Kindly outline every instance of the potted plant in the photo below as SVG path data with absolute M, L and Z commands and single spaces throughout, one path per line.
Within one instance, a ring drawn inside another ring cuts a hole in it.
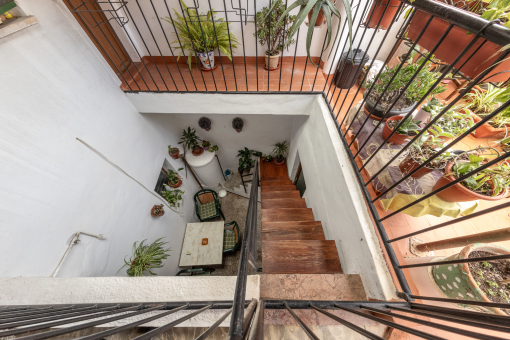
M 249 150 L 249 149 L 245 147 L 244 149 L 238 150 L 238 154 L 237 157 L 239 157 L 239 172 L 242 174 L 243 171 L 247 170 L 253 166 L 254 162 L 254 161 L 251 157 L 254 151 L 255 150 Z
M 266 6 L 256 14 L 257 25 L 257 29 L 254 35 L 259 41 L 260 45 L 266 45 L 267 49 L 265 53 L 265 68 L 269 70 L 276 70 L 280 66 L 279 61 L 282 50 L 288 47 L 295 42 L 293 38 L 289 39 L 288 37 L 290 25 L 296 17 L 292 15 L 288 15 L 281 21 L 278 20 L 285 10 L 285 7 L 282 0 L 274 0 L 270 11 Z
M 280 165 L 284 164 L 285 162 L 285 155 L 288 153 L 289 149 L 289 145 L 287 141 L 285 140 L 286 141 L 276 143 L 272 152 L 274 155 L 274 160 L 275 164 Z
M 133 246 L 133 255 L 127 262 L 124 258 L 125 265 L 119 269 L 119 271 L 127 266 L 128 268 L 126 272 L 130 277 L 135 277 L 142 276 L 146 272 L 152 275 L 158 275 L 151 271 L 151 269 L 163 267 L 162 261 L 170 256 L 168 253 L 172 249 L 168 248 L 164 249 L 164 245 L 168 243 L 160 241 L 164 238 L 160 238 L 149 245 L 144 245 L 145 240 L 141 241 L 139 245 L 135 242 Z
M 205 117 L 201 117 L 198 123 L 200 128 L 205 129 L 207 131 L 209 131 L 211 127 L 211 120 L 209 118 Z
M 167 170 L 168 184 L 170 187 L 175 188 L 179 188 L 182 184 L 182 179 L 178 177 L 178 172 L 172 170 L 172 169 L 168 169 L 170 170 Z M 183 169 L 184 168 L 179 168 L 178 171 L 182 171 Z
M 164 205 L 162 204 L 160 205 L 154 205 L 151 210 L 151 216 L 156 217 L 158 217 L 164 215 L 164 208 L 163 210 Z
M 216 19 L 214 15 L 214 9 L 206 13 L 199 14 L 196 9 L 188 8 L 182 0 L 180 1 L 184 15 L 183 17 L 174 9 L 176 19 L 172 20 L 169 16 L 162 19 L 172 24 L 176 30 L 178 38 L 169 44 L 180 44 L 172 48 L 179 49 L 177 60 L 188 52 L 187 62 L 190 69 L 192 62 L 192 57 L 197 54 L 202 64 L 201 68 L 205 71 L 209 71 L 215 68 L 214 57 L 214 51 L 217 47 L 221 53 L 232 60 L 231 51 L 238 47 L 239 43 L 235 37 L 230 31 L 227 23 L 223 22 L 223 19 Z
M 444 147 L 445 141 L 442 139 L 429 134 L 425 133 L 409 147 L 409 151 L 407 155 L 399 165 L 400 171 L 405 175 L 410 173 L 433 156 Z M 419 170 L 410 176 L 416 178 L 420 178 L 429 173 L 435 170 L 441 170 L 445 168 L 452 155 L 450 152 L 446 152 L 435 158 L 432 162 L 429 162 Z
M 372 5 L 371 9 L 366 18 L 365 25 L 369 28 L 375 28 L 384 30 L 388 29 L 395 15 L 400 4 L 400 0 L 376 0 Z
M 420 130 L 421 130 L 420 125 L 421 121 L 416 121 L 412 119 L 412 116 L 409 116 L 401 125 L 395 132 L 387 142 L 396 145 L 403 144 L 410 140 L 410 137 L 417 135 Z M 395 128 L 404 117 L 402 116 L 395 116 L 389 118 L 383 128 L 382 135 L 383 139 L 386 140 Z
M 432 99 L 427 99 L 427 103 L 421 106 L 421 107 L 418 111 L 414 117 L 414 120 L 418 120 L 422 122 L 424 123 L 422 124 L 427 124 L 430 119 L 432 112 L 436 113 L 436 114 L 442 110 L 443 106 L 439 100 L 437 98 L 433 97 Z
M 177 148 L 175 148 L 170 145 L 168 146 L 169 154 L 173 159 L 178 159 L 179 157 L 179 149 Z
M 501 281 L 509 278 L 508 273 L 508 260 L 487 261 L 480 262 L 462 263 L 455 265 L 436 265 L 430 268 L 433 279 L 443 296 L 452 299 L 456 299 L 502 303 L 510 303 L 510 285 Z M 478 243 L 466 246 L 457 254 L 452 255 L 442 260 L 446 261 L 481 257 L 485 257 L 510 254 L 509 250 L 502 247 L 490 244 Z M 508 316 L 506 312 L 499 308 L 487 307 L 474 307 L 479 311 Z M 465 308 L 466 305 L 461 301 L 459 301 L 460 306 Z
M 269 154 L 267 155 L 265 154 L 262 156 L 264 161 L 268 162 L 272 162 L 273 161 L 273 157 Z
M 212 144 L 208 141 L 204 140 L 202 142 L 202 146 L 205 151 L 209 150 L 209 149 L 211 145 Z
M 232 127 L 239 133 L 241 132 L 244 125 L 244 121 L 241 118 L 237 117 L 233 119 L 232 123 Z
M 219 149 L 220 148 L 216 145 L 209 147 L 209 150 L 208 151 L 212 153 L 218 151 Z
M 510 185 L 510 167 L 506 164 L 500 164 L 483 170 L 461 182 L 454 185 L 436 194 L 441 199 L 448 202 L 461 202 L 479 200 L 479 199 L 493 201 L 504 198 Z M 491 147 L 480 147 L 455 156 L 447 165 L 445 171 L 446 174 L 437 181 L 433 188 L 434 191 L 440 188 L 460 177 L 478 168 L 489 158 L 493 157 L 495 152 L 499 157 L 499 151 Z M 483 153 L 492 150 L 493 154 L 487 155 Z
M 198 144 L 201 140 L 196 134 L 196 130 L 189 127 L 187 128 L 189 129 L 183 131 L 181 138 L 181 139 L 178 144 L 182 144 L 187 148 L 192 150 L 192 154 L 196 156 L 197 156 L 201 155 L 204 151 L 204 149 Z
M 469 113 L 465 110 L 454 107 L 442 115 L 428 131 L 429 133 L 441 138 L 448 142 L 452 140 L 466 131 L 474 125 L 473 119 Z M 436 111 L 431 111 L 431 119 L 435 118 L 442 110 L 438 110 Z
M 174 206 L 180 207 L 180 201 L 182 200 L 182 196 L 185 192 L 179 189 L 173 189 L 175 190 L 162 191 L 161 193 L 162 195 L 169 204 L 172 207 L 176 207 Z
M 284 22 L 286 16 L 296 7 L 300 6 L 300 9 L 288 33 L 288 39 L 292 39 L 310 12 L 309 20 L 310 24 L 308 28 L 306 44 L 307 56 L 310 61 L 313 65 L 318 66 L 318 64 L 315 64 L 311 58 L 310 53 L 311 38 L 320 12 L 322 11 L 328 24 L 326 35 L 327 43 L 323 50 L 325 50 L 330 46 L 332 35 L 332 27 L 331 23 L 332 15 L 339 17 L 336 35 L 333 41 L 334 43 L 338 34 L 341 22 L 341 15 L 340 13 L 331 0 L 298 0 L 291 4 L 281 15 L 276 25 L 276 26 L 280 25 L 280 22 Z M 343 0 L 343 2 L 348 22 L 349 36 L 352 42 L 352 17 L 350 4 L 348 0 Z M 272 5 L 270 11 L 275 6 L 276 0 Z M 321 20 L 318 25 L 322 24 Z M 332 50 L 331 48 L 330 55 Z
M 500 46 L 492 42 L 480 37 L 473 45 L 459 60 L 454 66 L 456 69 L 462 67 L 462 72 L 466 75 L 473 79 L 480 73 L 486 69 L 501 55 L 502 51 Z M 493 20 L 499 18 L 504 19 L 504 26 L 510 28 L 510 22 L 509 17 L 510 5 L 504 1 L 491 1 L 486 10 L 485 9 L 486 5 L 480 0 L 466 1 L 436 0 L 450 6 L 454 6 L 478 15 L 487 20 Z M 451 64 L 471 42 L 474 36 L 470 34 L 464 29 L 455 25 L 450 31 L 438 48 L 434 51 L 435 56 L 444 62 Z M 436 43 L 449 27 L 450 23 L 438 17 L 434 17 L 421 37 L 418 42 L 421 47 L 427 50 L 432 50 Z M 418 9 L 412 19 L 408 29 L 407 37 L 415 42 L 430 18 L 431 15 Z M 508 73 L 499 73 L 510 69 L 510 59 L 507 58 L 497 65 L 486 77 L 493 75 L 490 79 L 491 82 L 499 82 L 508 80 Z M 482 48 L 479 47 L 483 44 Z
M 426 66 L 421 69 L 412 82 L 407 88 L 394 105 L 393 104 L 394 100 L 401 94 L 405 86 L 409 83 L 411 79 L 425 59 L 421 58 L 415 63 L 408 64 L 402 67 L 391 83 L 390 82 L 397 70 L 399 66 L 398 64 L 393 67 L 388 67 L 381 74 L 374 85 L 373 79 L 367 82 L 367 87 L 373 86 L 372 91 L 365 91 L 363 95 L 365 99 L 365 112 L 368 114 L 372 112 L 372 117 L 377 120 L 382 118 L 387 110 L 393 105 L 392 109 L 387 113 L 386 118 L 406 114 L 413 109 L 417 101 L 423 97 L 438 78 L 438 74 L 430 71 Z M 444 92 L 447 87 L 440 85 L 434 88 L 430 94 L 431 96 Z M 390 85 L 383 95 L 384 90 L 389 83 Z M 378 100 L 379 102 L 375 108 L 374 107 Z M 431 64 L 428 61 L 426 65 Z
M 471 92 L 466 94 L 463 98 L 467 104 L 464 109 L 469 110 L 476 124 L 486 116 L 491 113 L 510 98 L 510 88 L 505 86 L 497 87 L 489 83 L 486 91 L 476 86 Z M 510 109 L 506 108 L 474 131 L 473 135 L 478 138 L 488 137 L 506 134 L 510 126 Z

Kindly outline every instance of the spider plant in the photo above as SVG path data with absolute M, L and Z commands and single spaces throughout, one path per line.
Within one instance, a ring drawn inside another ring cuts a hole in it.
M 163 242 L 161 237 L 149 245 L 144 245 L 145 240 L 141 241 L 139 245 L 135 242 L 133 246 L 133 255 L 127 262 L 124 258 L 125 265 L 121 267 L 117 273 L 125 267 L 128 267 L 127 271 L 128 276 L 132 277 L 139 276 L 143 276 L 144 272 L 147 272 L 151 275 L 158 275 L 151 271 L 151 269 L 163 267 L 162 260 L 166 259 L 169 255 L 170 248 L 165 249 L 163 246 L 169 242 Z
M 276 28 L 284 21 L 286 16 L 295 8 L 299 6 L 300 9 L 288 33 L 288 39 L 292 39 L 304 21 L 310 11 L 313 9 L 307 33 L 306 44 L 307 56 L 313 65 L 319 66 L 313 62 L 310 55 L 310 46 L 315 23 L 319 14 L 320 10 L 322 10 L 325 16 L 327 24 L 327 31 L 326 35 L 327 39 L 327 43 L 324 49 L 328 48 L 331 42 L 332 33 L 332 15 L 336 16 L 339 19 L 335 37 L 333 43 L 335 42 L 338 36 L 341 20 L 341 14 L 336 8 L 331 0 L 297 0 L 284 11 L 276 24 Z M 352 46 L 352 18 L 349 0 L 343 0 L 344 7 L 346 12 L 348 23 L 350 41 Z M 271 12 L 278 1 L 273 1 L 270 11 Z
M 180 1 L 184 15 L 182 17 L 174 8 L 176 19 L 166 17 L 162 19 L 172 24 L 176 29 L 178 38 L 169 44 L 180 44 L 172 48 L 180 50 L 178 55 L 177 60 L 188 51 L 188 65 L 191 69 L 192 58 L 195 52 L 207 53 L 217 48 L 232 61 L 232 56 L 231 51 L 236 48 L 239 43 L 233 34 L 229 32 L 228 24 L 221 19 L 216 19 L 214 15 L 214 9 L 206 13 L 199 14 L 196 9 L 188 8 L 182 0 Z
M 476 88 L 471 92 L 465 95 L 464 98 L 468 104 L 465 107 L 473 111 L 478 117 L 483 117 L 491 113 L 505 102 L 510 99 L 510 88 L 503 86 L 497 87 L 489 83 L 487 90 L 483 90 Z M 500 128 L 510 124 L 510 109 L 507 108 L 499 113 L 487 122 L 491 125 L 497 128 Z

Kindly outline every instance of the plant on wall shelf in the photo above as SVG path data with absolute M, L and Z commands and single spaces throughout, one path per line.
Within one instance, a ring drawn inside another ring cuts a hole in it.
M 180 207 L 180 205 L 179 201 L 183 200 L 182 199 L 182 196 L 185 192 L 179 189 L 174 189 L 176 190 L 162 191 L 161 194 L 169 204 L 172 207 L 176 207 L 174 206 Z
M 119 269 L 119 271 L 127 266 L 128 268 L 126 272 L 130 277 L 142 276 L 146 272 L 152 275 L 158 275 L 151 271 L 151 269 L 164 267 L 161 262 L 169 256 L 168 252 L 172 250 L 169 248 L 164 249 L 164 245 L 168 243 L 160 241 L 164 238 L 160 238 L 149 245 L 144 245 L 145 240 L 141 241 L 139 245 L 135 242 L 133 246 L 133 255 L 127 262 L 124 258 L 125 265 Z
M 194 155 L 199 155 L 204 152 L 203 151 L 203 150 L 199 143 L 202 141 L 196 134 L 196 130 L 193 128 L 188 127 L 188 129 L 187 130 L 183 130 L 181 138 L 179 142 L 179 144 L 183 144 L 185 146 L 189 149 L 191 149 Z
M 285 7 L 282 0 L 274 0 L 270 11 L 266 6 L 256 14 L 257 25 L 257 29 L 253 36 L 259 39 L 259 44 L 267 46 L 265 54 L 265 63 L 266 69 L 274 69 L 278 68 L 279 64 L 278 62 L 281 52 L 295 42 L 294 39 L 288 37 L 290 30 L 290 26 L 295 19 L 295 15 L 287 15 L 283 21 L 279 21 L 279 19 L 285 10 Z
M 209 131 L 211 127 L 211 120 L 209 118 L 205 117 L 201 117 L 198 123 L 200 128 L 205 129 L 207 131 Z
M 341 15 L 340 13 L 331 0 L 297 0 L 288 7 L 282 14 L 276 24 L 276 27 L 284 22 L 286 16 L 295 8 L 299 6 L 300 8 L 299 12 L 296 16 L 295 20 L 288 33 L 288 39 L 292 39 L 310 12 L 311 12 L 311 16 L 309 16 L 310 23 L 308 29 L 306 40 L 306 44 L 307 56 L 313 65 L 319 66 L 313 62 L 310 55 L 310 48 L 312 36 L 319 12 L 323 13 L 326 19 L 327 25 L 327 30 L 326 35 L 327 43 L 324 50 L 328 48 L 331 42 L 332 34 L 332 16 L 338 17 L 338 25 L 335 38 L 333 41 L 333 45 L 337 38 L 341 22 Z M 349 36 L 352 44 L 352 22 L 351 9 L 349 0 L 343 0 L 343 2 L 348 22 Z M 270 11 L 272 11 L 278 1 L 274 1 L 271 7 Z M 330 54 L 333 49 L 332 47 Z
M 173 20 L 169 17 L 161 18 L 171 24 L 176 28 L 178 38 L 169 44 L 179 44 L 173 48 L 180 50 L 177 59 L 178 61 L 180 56 L 188 53 L 188 65 L 191 69 L 192 57 L 197 53 L 202 62 L 203 69 L 210 69 L 214 68 L 214 57 L 213 52 L 217 47 L 220 52 L 231 60 L 232 55 L 231 52 L 237 47 L 239 43 L 235 37 L 230 31 L 227 24 L 222 18 L 216 19 L 214 15 L 214 9 L 206 13 L 199 14 L 196 9 L 188 8 L 182 0 L 180 1 L 184 15 L 183 17 L 174 9 L 175 14 L 177 18 Z
M 254 165 L 254 160 L 251 158 L 253 154 L 254 150 L 249 150 L 249 149 L 245 147 L 244 149 L 238 150 L 238 154 L 237 157 L 239 157 L 239 169 L 241 172 L 248 169 L 249 168 Z
M 286 141 L 276 143 L 274 146 L 273 153 L 275 157 L 275 163 L 278 164 L 283 164 L 285 161 L 285 155 L 288 153 L 289 149 L 289 145 L 287 141 L 285 140 Z
M 235 118 L 234 118 L 232 122 L 232 126 L 238 133 L 241 132 L 244 125 L 244 121 L 241 118 L 237 117 Z

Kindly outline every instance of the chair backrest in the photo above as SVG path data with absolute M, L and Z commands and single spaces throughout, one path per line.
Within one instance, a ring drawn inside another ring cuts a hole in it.
M 198 197 L 199 202 L 202 204 L 208 203 L 212 201 L 217 201 L 218 199 L 217 193 L 213 190 L 209 189 L 202 189 L 195 194 L 195 201 Z

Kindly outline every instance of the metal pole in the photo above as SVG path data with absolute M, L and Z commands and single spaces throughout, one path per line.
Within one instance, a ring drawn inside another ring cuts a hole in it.
M 483 243 L 498 242 L 503 241 L 510 240 L 510 227 L 507 228 L 469 235 L 453 238 L 432 242 L 425 243 L 416 245 L 416 249 L 422 252 L 460 247 L 475 243 Z

